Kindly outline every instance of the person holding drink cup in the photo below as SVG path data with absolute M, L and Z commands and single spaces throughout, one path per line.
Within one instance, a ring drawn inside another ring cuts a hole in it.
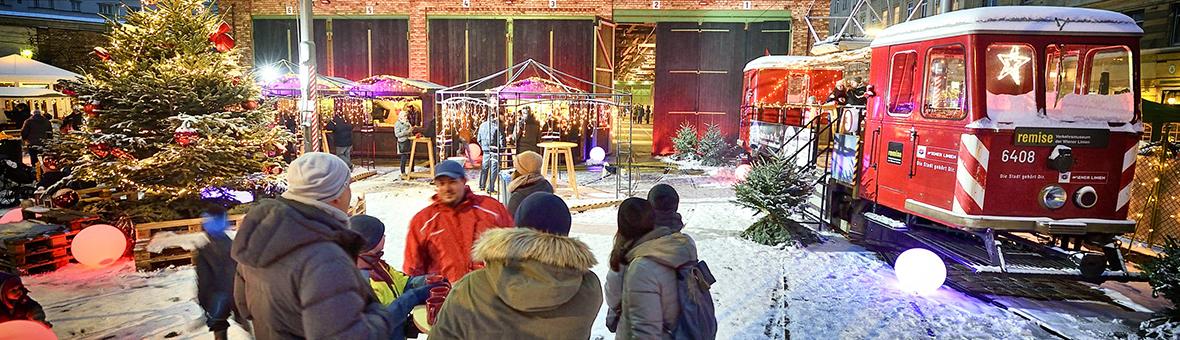
M 493 229 L 484 232 L 472 250 L 474 261 L 484 261 L 485 267 L 470 273 L 454 284 L 446 298 L 440 301 L 432 297 L 427 303 L 442 303 L 429 333 L 429 339 L 587 339 L 603 300 L 601 281 L 590 269 L 597 262 L 586 243 L 569 237 L 571 218 L 568 207 L 560 198 L 550 193 L 539 192 L 531 195 L 522 202 L 515 216 L 516 228 Z

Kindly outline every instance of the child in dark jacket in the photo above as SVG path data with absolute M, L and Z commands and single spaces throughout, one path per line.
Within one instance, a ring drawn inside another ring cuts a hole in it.
M 385 242 L 385 225 L 378 219 L 368 215 L 357 215 L 350 218 L 349 223 L 349 229 L 361 235 L 365 241 L 365 245 L 357 259 L 357 266 L 368 279 L 377 299 L 382 305 L 390 308 L 396 315 L 405 317 L 409 320 L 408 313 L 417 305 L 424 303 L 432 285 L 426 284 L 425 275 L 413 277 L 393 268 L 382 259 Z M 394 330 L 394 339 L 409 338 L 416 338 L 419 330 L 409 322 L 400 323 L 403 330 Z
M 229 326 L 228 318 L 231 312 L 238 317 L 233 299 L 233 289 L 237 263 L 230 256 L 232 240 L 226 233 L 229 223 L 226 209 L 219 205 L 214 205 L 204 215 L 202 224 L 209 242 L 199 248 L 196 254 L 197 295 L 198 303 L 205 312 L 206 324 L 210 331 L 214 333 L 215 339 L 227 339 L 227 330 Z M 244 322 L 238 322 L 245 327 Z
M 31 298 L 18 275 L 5 272 L 0 272 L 0 323 L 17 320 L 26 320 L 44 322 L 47 326 L 51 326 L 45 319 L 45 314 L 41 305 Z

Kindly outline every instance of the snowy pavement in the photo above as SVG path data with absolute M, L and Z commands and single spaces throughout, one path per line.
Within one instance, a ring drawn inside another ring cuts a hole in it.
M 918 297 L 898 290 L 892 268 L 873 253 L 832 235 L 829 242 L 806 249 L 785 249 L 760 245 L 740 238 L 738 233 L 756 220 L 752 212 L 731 203 L 732 192 L 720 181 L 704 177 L 689 179 L 674 176 L 667 179 L 682 193 L 681 211 L 687 226 L 684 231 L 696 239 L 701 259 L 707 262 L 718 280 L 713 289 L 719 326 L 718 339 L 923 339 L 1040 339 L 1053 337 L 1036 324 L 1000 308 L 944 287 L 930 296 Z M 203 339 L 211 337 L 201 323 L 201 311 L 195 302 L 195 277 L 191 266 L 146 273 L 135 272 L 129 260 L 98 271 L 73 265 L 53 273 L 25 278 L 34 298 L 43 304 L 56 333 L 64 339 L 111 339 L 140 338 Z M 423 183 L 408 183 L 394 179 L 397 174 L 384 174 L 356 184 L 353 191 L 366 193 L 369 214 L 378 217 L 387 224 L 385 259 L 396 267 L 402 262 L 407 225 L 413 214 L 428 204 L 433 188 Z M 574 215 L 571 235 L 587 243 L 601 263 L 592 269 L 601 278 L 605 278 L 616 216 L 615 208 L 603 208 Z M 593 328 L 593 339 L 613 339 L 604 324 L 605 306 Z M 1115 333 L 1080 333 L 1082 338 L 1105 338 Z M 242 338 L 247 335 L 237 326 L 231 328 L 231 338 Z M 610 197 L 584 198 L 581 202 L 614 199 Z

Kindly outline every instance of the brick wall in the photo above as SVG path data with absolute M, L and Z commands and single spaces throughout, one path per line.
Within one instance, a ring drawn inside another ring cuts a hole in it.
M 469 8 L 462 7 L 461 0 L 331 0 L 331 4 L 316 3 L 314 10 L 317 16 L 366 16 L 370 6 L 374 15 L 407 15 L 409 19 L 409 62 L 411 78 L 428 79 L 429 62 L 428 51 L 427 15 L 505 16 L 518 15 L 571 16 L 597 16 L 610 19 L 614 10 L 625 9 L 652 9 L 652 0 L 557 0 L 557 8 L 549 8 L 549 0 L 472 0 Z M 288 8 L 297 14 L 297 0 L 220 0 L 220 4 L 232 26 L 245 63 L 250 64 L 253 58 L 251 17 L 257 15 L 287 15 Z M 752 2 L 752 12 L 763 10 L 790 10 L 793 19 L 791 45 L 791 54 L 806 54 L 813 40 L 803 20 L 809 9 L 812 16 L 828 16 L 829 1 L 796 0 L 792 1 L 757 0 Z M 663 0 L 660 8 L 664 10 L 741 10 L 742 0 Z M 819 30 L 821 38 L 826 36 L 827 21 L 816 20 L 811 23 Z

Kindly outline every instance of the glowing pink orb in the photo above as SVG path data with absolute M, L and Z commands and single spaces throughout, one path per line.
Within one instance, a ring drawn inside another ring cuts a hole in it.
M 0 223 L 12 223 L 19 222 L 23 220 L 23 215 L 22 210 L 24 210 L 20 208 L 16 208 L 6 212 L 3 216 L 0 216 Z
M 752 166 L 748 164 L 743 164 L 738 166 L 735 170 L 735 177 L 740 181 L 745 181 L 752 170 Z
M 58 338 L 48 326 L 40 322 L 27 320 L 14 320 L 0 323 L 0 340 L 7 339 L 36 340 L 56 340 Z
M 603 148 L 595 146 L 597 147 L 592 148 L 589 154 L 590 158 L 595 164 L 602 163 L 605 158 L 606 154 Z
M 77 234 L 72 242 L 71 249 L 74 258 L 81 264 L 94 268 L 104 267 L 113 263 L 124 254 L 127 244 L 127 239 L 121 230 L 109 225 L 100 224 L 87 227 Z
M 927 249 L 913 248 L 903 252 L 896 260 L 894 267 L 901 289 L 906 291 L 924 295 L 934 292 L 943 284 L 946 278 L 946 267 L 941 257 Z

